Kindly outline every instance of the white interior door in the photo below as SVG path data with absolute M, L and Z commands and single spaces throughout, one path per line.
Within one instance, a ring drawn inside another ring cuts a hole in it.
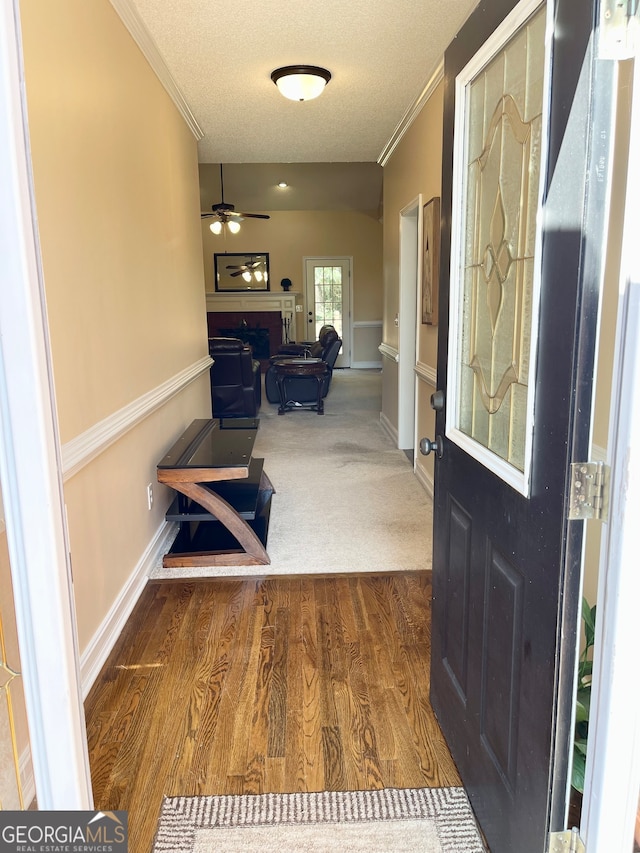
M 305 340 L 316 340 L 321 326 L 329 324 L 335 327 L 343 342 L 335 367 L 349 367 L 351 359 L 351 258 L 344 258 L 319 257 L 321 258 L 305 258 L 305 303 L 306 307 Z

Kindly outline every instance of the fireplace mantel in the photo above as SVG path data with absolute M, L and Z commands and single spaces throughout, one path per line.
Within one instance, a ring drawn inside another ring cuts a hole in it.
M 280 312 L 283 318 L 292 319 L 295 314 L 296 304 L 302 302 L 302 293 L 292 292 L 273 293 L 267 292 L 237 293 L 206 293 L 206 304 L 207 312 L 234 312 L 249 311 L 260 312 L 267 311 Z

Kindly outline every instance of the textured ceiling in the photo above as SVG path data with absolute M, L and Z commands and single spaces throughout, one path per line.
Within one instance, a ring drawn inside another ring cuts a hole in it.
M 478 0 L 252 0 L 129 0 L 156 44 L 173 77 L 204 134 L 199 144 L 199 163 L 279 163 L 376 162 L 407 110 L 414 104 L 441 59 L 445 49 Z M 270 79 L 271 71 L 280 66 L 303 63 L 327 67 L 334 77 L 317 100 L 301 103 L 285 100 Z

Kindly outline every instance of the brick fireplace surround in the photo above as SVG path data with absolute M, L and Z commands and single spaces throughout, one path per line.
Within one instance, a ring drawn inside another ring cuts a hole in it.
M 269 351 L 267 356 L 262 355 L 260 359 L 263 369 L 268 363 L 268 358 L 276 353 L 282 342 L 282 320 L 280 311 L 229 311 L 225 312 L 207 312 L 208 337 L 231 335 L 230 330 L 234 330 L 234 336 L 242 337 L 241 330 L 245 328 L 249 331 L 259 329 L 266 329 L 268 333 Z

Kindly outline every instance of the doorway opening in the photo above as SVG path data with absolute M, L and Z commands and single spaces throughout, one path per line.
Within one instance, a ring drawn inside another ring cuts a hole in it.
M 407 451 L 413 451 L 415 446 L 416 414 L 416 383 L 415 368 L 416 362 L 419 283 L 421 274 L 420 259 L 422 220 L 422 200 L 420 195 L 400 211 L 399 284 L 398 350 L 399 354 L 398 377 L 398 448 Z

